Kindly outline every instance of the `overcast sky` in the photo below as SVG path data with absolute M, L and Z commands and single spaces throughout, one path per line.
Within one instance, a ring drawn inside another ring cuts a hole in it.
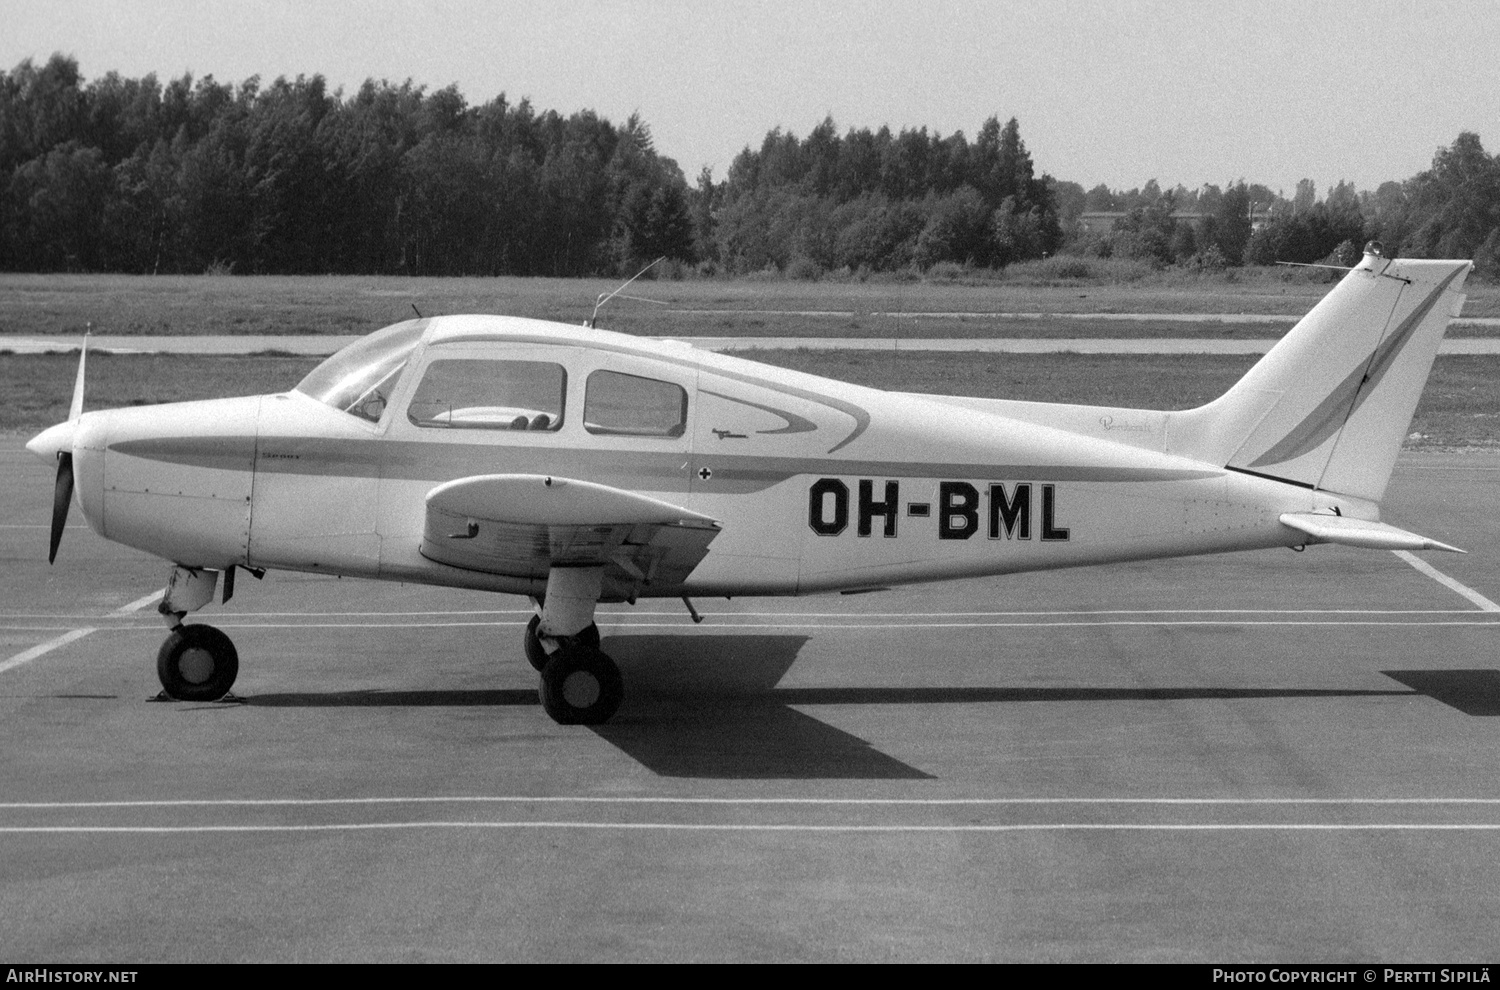
M 71 53 L 88 80 L 113 70 L 127 76 L 212 75 L 221 82 L 318 73 L 351 94 L 365 78 L 412 81 L 435 90 L 454 82 L 472 105 L 503 94 L 564 113 L 589 108 L 617 122 L 638 111 L 653 131 L 658 151 L 677 160 L 691 181 L 705 164 L 722 180 L 734 155 L 778 126 L 800 136 L 831 114 L 841 134 L 853 127 L 919 127 L 974 136 L 987 116 L 1015 117 L 1039 169 L 1080 184 L 1130 188 L 1154 177 L 1165 187 L 1249 179 L 1291 193 L 1300 177 L 1313 178 L 1321 193 L 1341 178 L 1365 188 L 1414 175 L 1463 130 L 1477 131 L 1492 154 L 1500 147 L 1500 4 L 1493 0 L 1177 2 L 910 0 L 857 2 L 590 0 L 568 3 L 462 0 L 0 0 L 0 67 Z

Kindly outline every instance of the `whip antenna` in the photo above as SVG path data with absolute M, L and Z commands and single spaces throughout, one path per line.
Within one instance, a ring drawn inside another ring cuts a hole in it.
M 619 295 L 632 283 L 661 261 L 665 260 L 665 256 L 661 256 L 648 264 L 635 275 L 612 292 L 606 294 L 602 292 L 597 298 L 593 313 L 585 323 L 585 327 L 596 328 L 598 314 L 605 303 Z M 640 301 L 657 302 L 653 300 L 641 299 Z

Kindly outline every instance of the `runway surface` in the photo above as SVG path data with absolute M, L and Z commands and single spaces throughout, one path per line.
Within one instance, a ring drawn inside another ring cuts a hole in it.
M 764 349 L 793 349 L 921 352 L 1156 354 L 1264 354 L 1277 342 L 1275 338 L 984 338 L 762 337 L 705 336 L 672 338 L 709 351 L 738 351 Z M 359 338 L 349 335 L 135 336 L 101 334 L 90 337 L 90 350 L 116 353 L 255 354 L 274 352 L 304 356 L 328 356 Z M 28 337 L 0 335 L 0 354 L 65 353 L 78 350 L 81 337 Z M 1500 355 L 1500 338 L 1453 337 L 1440 342 L 1439 353 L 1446 355 Z
M 1426 571 L 1391 553 L 1319 547 L 928 586 L 854 597 L 694 602 L 708 619 L 695 628 L 678 602 L 608 607 L 599 624 L 627 679 L 627 704 L 607 727 L 561 728 L 541 712 L 519 639 L 528 611 L 521 599 L 272 573 L 197 615 L 231 634 L 241 654 L 240 704 L 155 704 L 154 653 L 165 631 L 153 608 L 168 565 L 95 538 L 75 510 L 55 567 L 45 563 L 52 475 L 11 440 L 0 444 L 0 551 L 5 563 L 0 629 L 0 948 L 26 961 L 371 960 L 822 960 L 1493 961 L 1500 922 L 1500 520 L 1500 456 L 1406 455 L 1392 484 L 1386 520 L 1473 551 L 1468 556 L 1423 554 Z

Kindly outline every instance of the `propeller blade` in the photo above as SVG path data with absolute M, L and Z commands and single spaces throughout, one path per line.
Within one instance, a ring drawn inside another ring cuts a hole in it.
M 75 381 L 75 387 L 70 407 L 69 421 L 74 421 L 78 419 L 82 412 L 84 393 L 86 359 L 88 347 L 88 333 L 85 333 L 80 352 L 80 360 Z
M 58 470 L 55 483 L 49 557 L 49 564 L 54 562 L 66 522 L 73 493 L 74 481 L 71 451 L 58 453 Z
M 74 478 L 71 449 L 57 452 L 58 468 L 55 483 L 50 537 L 49 564 L 54 563 L 66 523 L 74 488 Z M 74 424 L 82 416 L 85 382 L 85 373 L 89 334 L 86 332 L 80 351 L 80 358 L 69 413 L 68 424 Z M 71 448 L 71 430 L 67 437 L 67 445 Z M 40 437 L 31 441 L 35 444 Z

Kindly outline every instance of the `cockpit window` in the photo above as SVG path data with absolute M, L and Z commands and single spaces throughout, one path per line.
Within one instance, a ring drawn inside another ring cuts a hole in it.
M 404 322 L 374 332 L 352 343 L 320 364 L 297 385 L 295 390 L 342 411 L 372 422 L 379 420 L 397 385 L 411 355 L 427 328 L 428 320 L 418 319 Z
M 687 392 L 674 383 L 599 369 L 588 376 L 585 397 L 584 424 L 587 431 L 594 434 L 660 437 L 678 437 L 684 434 L 687 411 Z
M 407 414 L 409 421 L 422 428 L 554 431 L 562 426 L 567 377 L 562 366 L 551 362 L 487 359 L 443 359 L 430 362 L 409 404 Z

